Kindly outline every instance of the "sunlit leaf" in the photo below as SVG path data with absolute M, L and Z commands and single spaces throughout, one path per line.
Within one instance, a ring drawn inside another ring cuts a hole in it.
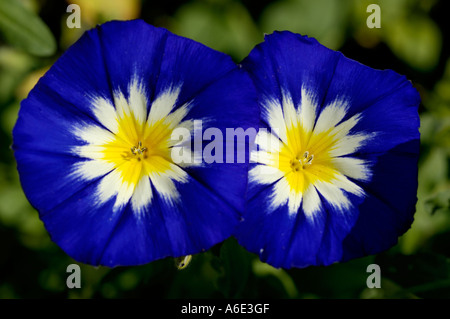
M 69 0 L 68 2 L 80 6 L 80 15 L 84 21 L 93 27 L 98 23 L 103 23 L 107 21 L 115 19 L 122 20 L 129 20 L 138 18 L 141 8 L 141 1 L 137 0 L 129 0 L 125 1 L 121 0 Z
M 196 1 L 189 3 L 182 7 L 176 12 L 174 20 L 171 27 L 171 31 L 186 37 L 193 39 L 222 52 L 229 54 L 237 61 L 242 60 L 258 42 L 262 41 L 263 37 L 262 32 L 259 32 L 245 7 L 239 3 L 233 0 L 225 0 L 216 2 L 204 2 Z
M 17 87 L 33 66 L 33 57 L 15 48 L 5 46 L 0 48 L 0 108 L 2 103 L 4 103 L 11 99 L 16 92 Z
M 281 269 L 277 269 L 269 265 L 258 260 L 255 260 L 252 265 L 253 267 L 253 271 L 257 276 L 262 277 L 274 276 L 280 283 L 287 296 L 290 298 L 294 298 L 298 297 L 298 292 L 295 283 L 292 278 L 285 270 Z
M 22 6 L 19 1 L 0 1 L 0 31 L 9 43 L 24 50 L 29 53 L 38 56 L 51 56 L 56 50 L 56 43 L 52 33 L 46 25 L 34 12 L 30 11 Z
M 426 209 L 428 213 L 433 214 L 437 212 L 442 210 L 443 211 L 450 212 L 450 183 L 448 187 L 448 188 L 444 190 L 437 192 L 432 196 L 425 201 L 425 209 Z
M 384 35 L 388 44 L 395 54 L 415 68 L 423 70 L 429 70 L 433 68 L 437 65 L 439 59 L 441 48 L 441 33 L 433 21 L 426 17 L 419 15 L 409 17 L 405 17 L 397 20 L 388 27 L 384 29 Z
M 275 2 L 267 7 L 262 15 L 261 22 L 262 30 L 266 33 L 271 33 L 275 30 L 286 30 L 314 37 L 323 44 L 333 49 L 338 49 L 344 41 L 344 37 L 347 17 L 351 3 L 347 1 L 329 0 L 312 1 L 304 0 L 286 0 Z
M 362 292 L 360 296 L 361 299 L 417 299 L 417 296 L 411 293 L 393 281 L 385 278 L 381 278 L 381 287 L 376 289 L 372 288 L 365 288 Z

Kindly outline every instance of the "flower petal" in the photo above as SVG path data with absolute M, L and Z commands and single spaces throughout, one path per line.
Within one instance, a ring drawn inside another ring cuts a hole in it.
M 122 219 L 118 222 L 102 256 L 101 264 L 110 266 L 114 265 L 117 260 L 121 260 L 123 265 L 141 264 L 153 260 L 171 256 L 180 256 L 192 254 L 207 250 L 214 244 L 223 240 L 232 232 L 240 215 L 235 209 L 227 205 L 222 198 L 189 177 L 190 182 L 177 185 L 182 202 L 171 205 L 161 198 L 159 194 L 155 193 L 155 202 L 144 207 L 140 215 L 136 215 L 129 205 L 122 211 Z

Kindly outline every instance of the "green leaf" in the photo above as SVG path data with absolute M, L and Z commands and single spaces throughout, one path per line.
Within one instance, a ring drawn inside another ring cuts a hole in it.
M 263 12 L 261 18 L 261 27 L 264 32 L 269 34 L 276 30 L 280 31 L 287 30 L 309 36 L 314 37 L 323 44 L 328 47 L 334 49 L 339 49 L 345 38 L 345 30 L 351 2 L 334 0 L 318 0 L 314 1 L 300 0 L 285 0 L 271 3 Z
M 390 24 L 386 24 L 386 28 L 382 29 L 384 30 L 387 43 L 396 55 L 416 69 L 425 70 L 432 70 L 438 63 L 441 50 L 442 41 L 442 37 L 439 29 L 433 21 L 426 16 L 420 15 L 415 15 L 408 17 L 403 17 Z
M 50 30 L 40 18 L 33 12 L 23 7 L 19 1 L 0 1 L 0 31 L 5 38 L 7 42 L 26 51 L 31 54 L 38 56 L 49 56 L 55 53 L 56 49 L 56 42 Z
M 255 45 L 263 40 L 262 34 L 257 28 L 252 18 L 246 8 L 240 2 L 233 0 L 225 0 L 221 1 L 193 1 L 183 6 L 176 12 L 174 22 L 171 28 L 171 32 L 193 39 L 206 45 L 214 49 L 229 54 L 236 61 L 241 61 L 250 51 Z
M 250 260 L 251 256 L 247 253 L 243 247 L 239 245 L 235 239 L 231 238 L 226 241 L 223 244 L 220 251 L 220 259 L 221 259 L 224 271 L 224 275 L 218 280 L 218 286 L 222 293 L 228 298 L 237 298 L 241 297 L 248 281 L 251 268 L 251 262 Z
M 435 191 L 438 185 L 442 185 L 446 180 L 449 173 L 448 160 L 448 154 L 446 150 L 441 148 L 433 147 L 427 155 L 423 160 L 419 168 L 419 191 L 424 191 L 426 195 L 430 194 Z
M 297 298 L 299 294 L 298 293 L 295 282 L 288 272 L 283 269 L 279 268 L 279 269 L 275 268 L 268 264 L 260 261 L 256 259 L 253 263 L 253 271 L 256 276 L 261 277 L 265 279 L 271 279 L 270 277 L 276 281 L 278 281 L 278 283 L 281 287 L 283 292 L 285 293 L 287 298 Z M 272 281 L 272 288 L 276 282 Z M 281 294 L 281 292 L 278 293 Z
M 20 50 L 7 46 L 0 46 L 0 53 L 0 112 L 3 112 L 2 108 L 13 102 L 14 97 L 16 97 L 17 90 L 19 86 L 30 73 L 32 69 L 37 67 L 35 62 L 36 58 Z M 9 128 L 5 125 L 6 119 L 3 113 L 0 117 L 1 118 L 0 123 L 6 131 L 11 131 L 12 127 Z
M 388 252 L 377 256 L 375 262 L 381 266 L 382 276 L 393 281 L 407 291 L 421 298 L 448 298 L 450 295 L 450 259 L 443 255 L 432 252 L 427 252 L 423 251 L 414 255 L 405 255 Z
M 446 211 L 446 212 L 450 211 L 450 188 L 444 190 L 442 190 L 434 194 L 427 199 L 424 204 L 426 210 L 429 214 L 433 214 L 437 212 L 438 211 Z

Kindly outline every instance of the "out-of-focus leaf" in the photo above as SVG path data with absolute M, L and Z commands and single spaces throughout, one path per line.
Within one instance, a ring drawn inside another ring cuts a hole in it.
M 389 253 L 381 254 L 374 260 L 380 265 L 383 277 L 388 278 L 405 289 L 407 291 L 420 297 L 429 298 L 450 298 L 450 259 L 442 255 L 431 252 L 422 252 L 408 256 L 396 253 L 394 254 Z
M 239 298 L 244 290 L 251 270 L 251 264 L 250 257 L 243 247 L 239 245 L 235 239 L 231 238 L 226 241 L 223 244 L 220 251 L 220 258 L 224 269 L 223 276 L 218 281 L 218 286 L 227 298 Z
M 450 102 L 450 58 L 446 60 L 446 64 L 445 71 L 441 80 L 437 83 L 436 82 L 435 90 L 438 95 L 444 100 L 447 102 Z M 446 110 L 450 112 L 450 107 Z
M 179 9 L 176 13 L 170 30 L 178 34 L 196 40 L 212 48 L 230 55 L 237 61 L 241 60 L 246 56 L 255 45 L 263 40 L 263 34 L 256 27 L 250 15 L 245 7 L 237 1 L 231 0 L 224 0 L 222 1 L 195 1 L 187 4 Z
M 450 206 L 450 187 L 448 187 L 448 189 L 440 191 L 435 194 L 431 197 L 426 200 L 424 204 L 426 209 L 428 213 L 433 214 L 437 212 L 438 211 L 442 211 L 449 212 Z
M 11 47 L 0 47 L 0 106 L 12 98 L 17 88 L 17 87 L 33 66 L 33 58 L 27 54 Z
M 417 299 L 418 297 L 402 287 L 391 280 L 382 277 L 381 282 L 381 288 L 365 288 L 362 292 L 360 296 L 361 299 Z
M 403 253 L 408 254 L 414 253 L 425 246 L 430 238 L 436 234 L 450 230 L 450 215 L 446 214 L 441 211 L 436 211 L 431 215 L 427 202 L 436 194 L 448 188 L 449 160 L 449 152 L 445 148 L 439 147 L 433 143 L 433 137 L 435 133 L 437 119 L 431 116 L 422 116 L 422 125 L 421 129 L 422 135 L 422 154 L 419 169 L 418 199 L 413 223 L 410 230 L 406 234 L 401 237 L 400 246 Z
M 419 191 L 423 189 L 429 193 L 435 190 L 435 186 L 445 182 L 448 176 L 449 171 L 448 164 L 448 153 L 443 149 L 437 148 L 433 148 L 425 159 L 420 167 L 419 172 Z
M 68 2 L 79 6 L 80 8 L 82 19 L 92 27 L 99 23 L 103 23 L 107 21 L 116 19 L 121 20 L 129 20 L 138 18 L 141 10 L 141 1 L 137 0 L 129 0 L 125 1 L 121 0 L 69 0 Z
M 263 277 L 267 277 L 272 276 L 278 280 L 283 288 L 286 294 L 290 298 L 295 298 L 299 296 L 296 286 L 292 278 L 285 270 L 281 269 L 277 269 L 269 265 L 258 260 L 253 261 L 253 271 L 256 276 Z
M 366 47 L 371 47 L 382 41 L 386 43 L 395 55 L 408 64 L 416 69 L 423 71 L 427 71 L 433 69 L 438 63 L 441 51 L 442 41 L 441 31 L 434 21 L 428 15 L 428 11 L 432 8 L 435 3 L 434 1 L 423 1 L 409 0 L 398 0 L 394 1 L 384 0 L 371 1 L 353 0 L 353 20 L 354 36 L 358 43 Z M 367 18 L 371 15 L 367 11 L 367 6 L 372 3 L 376 3 L 380 8 L 380 14 L 381 24 L 379 29 L 375 28 L 371 29 L 367 26 Z
M 19 185 L 2 179 L 0 181 L 0 222 L 4 224 L 9 226 L 24 227 L 24 222 L 31 217 L 31 215 L 37 215 L 37 213 L 31 209 Z
M 356 298 L 366 286 L 366 281 L 369 274 L 367 271 L 367 266 L 373 263 L 374 256 L 369 256 L 342 263 L 337 263 L 324 267 L 313 266 L 305 268 L 288 270 L 287 272 L 293 279 L 299 292 L 300 296 L 304 296 L 308 297 L 311 293 L 322 298 Z
M 29 53 L 38 56 L 49 56 L 55 53 L 57 46 L 53 35 L 50 30 L 46 25 L 34 12 L 30 11 L 22 6 L 19 1 L 0 1 L 0 31 L 9 43 L 24 50 Z
M 39 218 L 37 213 L 28 202 L 20 186 L 18 176 L 16 171 L 11 171 L 7 172 L 8 168 L 6 165 L 0 165 L 0 224 L 15 228 L 20 232 L 18 237 L 24 246 L 30 248 L 41 248 L 49 244 L 49 239 L 48 234 L 45 230 Z
M 66 2 L 78 5 L 80 9 L 80 24 L 79 28 L 71 28 L 67 27 L 67 19 L 71 19 L 71 15 L 75 13 L 74 11 L 70 11 L 63 16 L 61 20 L 61 29 L 60 48 L 65 50 L 78 40 L 84 32 L 94 27 L 98 24 L 113 20 L 130 20 L 139 18 L 141 10 L 141 1 L 137 0 L 129 0 L 125 1 L 121 0 L 69 0 Z
M 261 22 L 262 30 L 267 33 L 271 33 L 276 30 L 287 30 L 309 36 L 314 37 L 329 48 L 338 49 L 344 41 L 345 30 L 351 3 L 349 1 L 327 0 L 318 0 L 314 1 L 302 0 L 286 0 L 275 2 L 266 8 L 261 18 Z
M 423 70 L 429 70 L 435 67 L 438 63 L 441 49 L 441 36 L 440 31 L 433 21 L 428 18 L 421 15 L 415 15 L 411 17 L 405 17 L 397 20 L 384 29 L 384 34 L 386 41 L 395 54 L 415 68 Z

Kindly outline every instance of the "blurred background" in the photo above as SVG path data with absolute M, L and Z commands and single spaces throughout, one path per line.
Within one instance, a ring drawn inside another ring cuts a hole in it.
M 450 40 L 448 12 L 444 8 L 444 1 L 432 0 L 344 0 L 280 0 L 276 1 L 224 0 L 161 1 L 139 0 L 0 0 L 0 298 L 274 298 L 450 298 Z M 169 258 L 138 267 L 98 268 L 81 264 L 81 289 L 68 289 L 66 267 L 75 262 L 51 241 L 36 212 L 29 204 L 21 189 L 11 148 L 11 132 L 16 120 L 20 104 L 37 81 L 60 55 L 88 29 L 112 19 L 126 20 L 140 18 L 153 25 L 164 27 L 177 34 L 191 38 L 232 56 L 237 63 L 258 43 L 263 41 L 263 34 L 278 30 L 288 30 L 317 38 L 321 43 L 373 68 L 392 69 L 408 77 L 421 94 L 421 148 L 417 210 L 412 227 L 393 248 L 380 254 L 330 266 L 288 270 L 276 269 L 260 261 L 230 239 L 195 257 L 185 270 L 177 270 L 173 259 Z M 373 262 L 381 266 L 381 289 L 370 289 L 366 287 L 367 266 Z M 368 29 L 366 21 L 370 14 L 366 10 L 370 3 L 379 4 L 381 11 L 381 28 Z M 67 20 L 73 21 L 66 7 L 73 3 L 81 7 L 80 28 L 68 28 Z

